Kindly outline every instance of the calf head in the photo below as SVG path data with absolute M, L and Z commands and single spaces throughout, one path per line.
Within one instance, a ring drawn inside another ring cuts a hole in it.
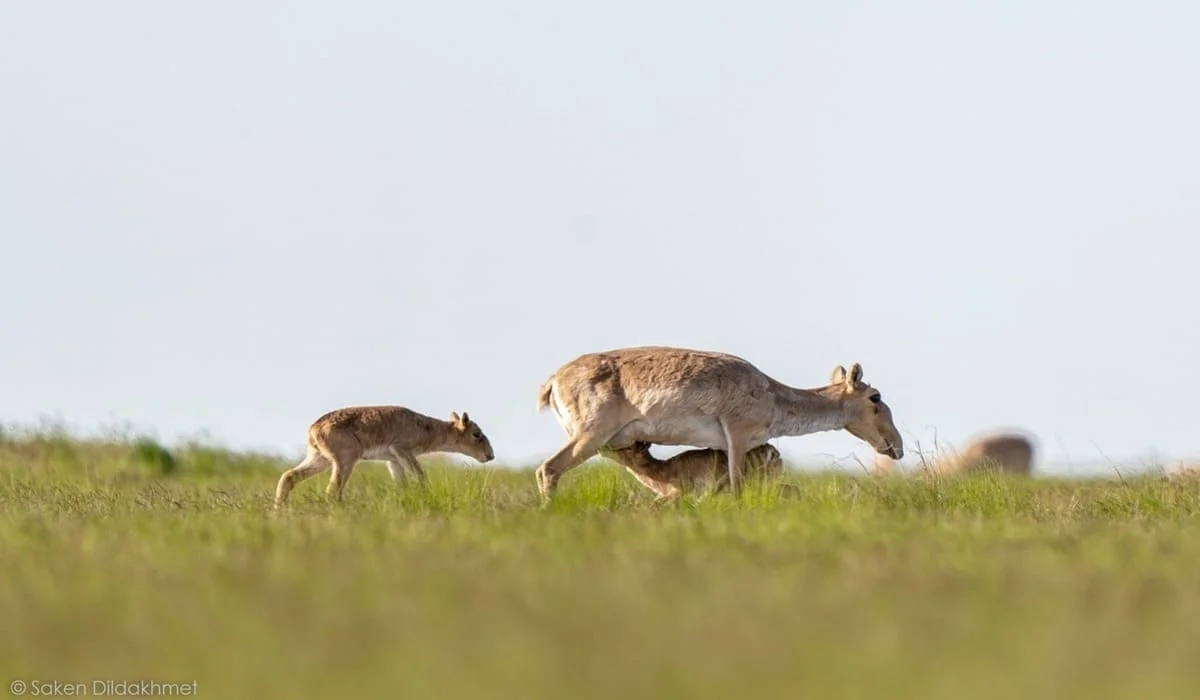
M 478 424 L 469 419 L 469 415 L 465 412 L 460 416 L 456 412 L 452 412 L 450 418 L 451 426 L 457 438 L 455 447 L 456 451 L 474 458 L 481 462 L 487 462 L 494 459 L 494 452 L 489 440 Z

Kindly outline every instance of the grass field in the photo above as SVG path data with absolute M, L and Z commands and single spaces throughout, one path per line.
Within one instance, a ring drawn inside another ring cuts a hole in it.
M 0 447 L 0 682 L 51 683 L 102 679 L 192 682 L 203 697 L 626 698 L 1196 698 L 1200 689 L 1200 479 L 1137 478 L 1069 481 L 982 476 L 944 480 L 791 473 L 796 495 L 765 488 L 655 510 L 648 493 L 617 468 L 589 465 L 565 476 L 555 503 L 539 509 L 531 471 L 433 466 L 429 489 L 395 487 L 381 464 L 360 463 L 341 506 L 324 502 L 325 476 L 300 484 L 284 513 L 271 513 L 270 500 L 281 462 L 198 447 L 163 452 L 152 445 L 82 443 L 60 435 L 9 435 Z

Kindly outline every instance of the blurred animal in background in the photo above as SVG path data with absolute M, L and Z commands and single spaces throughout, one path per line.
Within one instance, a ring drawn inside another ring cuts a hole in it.
M 1169 478 L 1176 479 L 1200 479 L 1200 460 L 1179 460 L 1168 466 L 1164 471 Z
M 988 471 L 1016 475 L 1032 475 L 1035 447 L 1032 437 L 1016 432 L 998 432 L 972 439 L 962 452 L 938 459 L 921 467 L 921 472 L 939 475 L 949 475 L 984 472 Z

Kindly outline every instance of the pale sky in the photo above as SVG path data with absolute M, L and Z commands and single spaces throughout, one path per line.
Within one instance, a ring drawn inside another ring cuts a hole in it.
M 537 388 L 560 364 L 587 352 L 645 343 L 732 351 L 793 387 L 824 385 L 835 365 L 859 361 L 892 408 L 909 452 L 1011 425 L 1038 435 L 1040 467 L 1053 471 L 1109 458 L 1121 463 L 1200 456 L 1193 401 L 1200 387 L 1197 260 L 1200 248 L 1200 2 L 825 3 L 561 2 L 75 2 L 0 2 L 0 422 L 28 424 L 55 415 L 84 432 L 126 422 L 169 441 L 204 433 L 223 444 L 300 455 L 308 423 L 330 408 L 391 402 L 439 417 L 465 410 L 488 432 L 500 462 L 531 466 L 566 439 L 551 413 L 535 412 Z M 870 460 L 871 449 L 844 432 L 777 439 L 789 459 Z

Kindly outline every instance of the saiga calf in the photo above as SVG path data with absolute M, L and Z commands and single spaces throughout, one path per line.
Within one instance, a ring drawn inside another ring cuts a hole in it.
M 715 449 L 699 449 L 684 451 L 665 460 L 656 459 L 650 452 L 650 443 L 636 442 L 633 446 L 619 450 L 601 450 L 601 454 L 624 466 L 638 481 L 657 494 L 656 504 L 674 501 L 685 491 L 693 491 L 705 483 L 717 483 L 726 472 L 728 458 L 724 451 Z M 744 473 L 749 478 L 776 478 L 782 475 L 783 465 L 780 454 L 776 448 L 768 443 L 750 450 L 744 457 L 745 463 Z
M 451 452 L 465 455 L 485 463 L 495 458 L 492 446 L 480 427 L 464 414 L 451 413 L 450 421 L 444 421 L 398 406 L 358 406 L 338 409 L 325 414 L 312 423 L 307 432 L 307 454 L 302 462 L 282 475 L 277 485 L 275 507 L 282 506 L 295 484 L 332 466 L 332 474 L 325 493 L 341 501 L 344 487 L 356 463 L 362 459 L 385 460 L 392 478 L 398 483 L 404 479 L 404 466 L 412 471 L 423 485 L 428 479 L 416 457 L 429 452 Z

